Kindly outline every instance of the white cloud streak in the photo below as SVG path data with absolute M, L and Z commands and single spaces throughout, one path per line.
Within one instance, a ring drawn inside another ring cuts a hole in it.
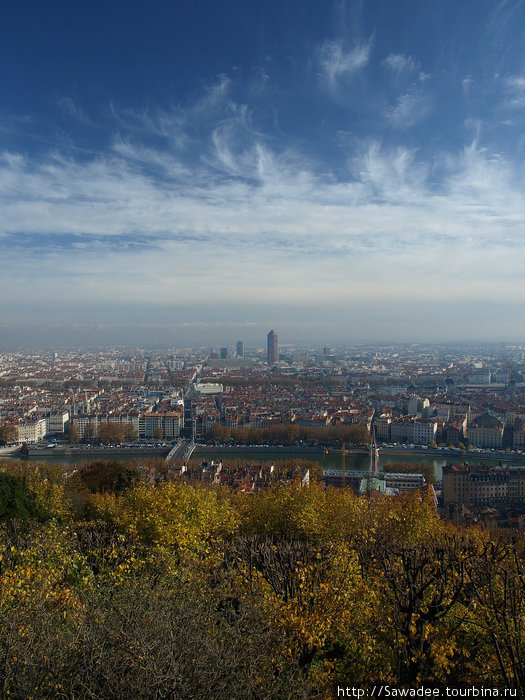
M 413 57 L 400 54 L 391 54 L 385 58 L 382 64 L 384 66 L 397 76 L 408 74 L 409 76 L 419 70 L 419 64 Z
M 240 176 L 225 179 L 206 168 L 192 176 L 188 167 L 176 161 L 168 168 L 167 154 L 139 149 L 141 165 L 148 157 L 151 168 L 160 164 L 174 176 L 167 182 L 136 170 L 137 150 L 121 146 L 105 157 L 83 165 L 57 156 L 39 165 L 7 153 L 0 163 L 0 187 L 9 197 L 4 200 L 1 234 L 11 238 L 31 234 L 32 247 L 11 245 L 9 272 L 4 276 L 3 296 L 30 296 L 38 284 L 42 298 L 50 299 L 67 291 L 72 299 L 87 296 L 96 304 L 108 299 L 168 303 L 175 297 L 180 301 L 218 299 L 231 304 L 242 289 L 244 298 L 286 299 L 291 302 L 335 295 L 351 299 L 357 294 L 407 296 L 416 285 L 422 295 L 444 294 L 489 295 L 497 290 L 485 273 L 512 248 L 523 251 L 524 200 L 519 188 L 514 185 L 512 168 L 501 158 L 491 157 L 474 144 L 457 156 L 444 157 L 442 165 L 447 174 L 437 190 L 431 187 L 428 168 L 417 160 L 417 153 L 406 149 L 385 150 L 376 142 L 364 147 L 351 161 L 347 181 L 321 179 L 312 171 L 301 169 L 299 162 L 273 152 L 260 143 L 237 155 L 231 146 L 225 169 Z M 431 270 L 447 268 L 461 274 L 461 280 L 447 289 L 439 288 L 439 277 L 420 269 L 420 260 L 427 259 Z M 514 256 L 506 264 L 510 276 L 523 272 L 522 258 Z M 515 294 L 512 286 L 498 278 L 498 297 Z M 476 274 L 466 270 L 462 261 L 466 250 Z M 27 287 L 13 287 L 14 278 L 26 283 Z M 229 139 L 223 134 L 223 152 Z M 400 269 L 409 275 L 399 280 Z
M 386 114 L 387 118 L 394 127 L 401 129 L 407 129 L 427 118 L 432 113 L 432 100 L 429 95 L 416 93 L 406 93 L 399 96 L 394 107 L 389 109 Z
M 507 110 L 523 110 L 525 107 L 525 76 L 521 75 L 515 75 L 507 77 L 503 81 L 505 97 L 502 107 Z
M 333 92 L 337 90 L 341 83 L 350 80 L 368 64 L 373 41 L 358 44 L 348 51 L 344 49 L 343 40 L 334 40 L 323 43 L 319 51 L 319 62 L 321 79 L 326 85 L 329 92 Z
M 500 154 L 488 152 L 476 140 L 458 152 L 436 153 L 433 163 L 425 162 L 416 148 L 360 139 L 340 146 L 347 158 L 347 173 L 330 172 L 289 140 L 285 149 L 256 129 L 250 108 L 233 101 L 227 79 L 221 78 L 197 104 L 173 110 L 126 115 L 115 119 L 115 134 L 107 150 L 90 159 L 76 159 L 57 151 L 38 158 L 7 151 L 0 155 L 0 245 L 3 249 L 4 271 L 0 285 L 5 315 L 23 307 L 38 316 L 45 309 L 81 305 L 104 310 L 110 304 L 146 309 L 254 307 L 262 303 L 296 308 L 358 302 L 402 304 L 460 300 L 513 302 L 516 297 L 516 284 L 525 276 L 523 173 Z M 425 118 L 431 108 L 425 96 L 404 94 L 388 117 L 398 129 Z M 342 56 L 333 62 L 333 80 L 353 73 L 368 57 Z M 189 124 L 200 136 L 194 140 Z

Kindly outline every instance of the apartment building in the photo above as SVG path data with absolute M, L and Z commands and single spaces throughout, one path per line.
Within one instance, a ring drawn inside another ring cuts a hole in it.
M 525 423 L 521 421 L 517 421 L 514 423 L 513 434 L 513 449 L 518 450 L 525 450 Z
M 374 420 L 374 428 L 377 441 L 382 442 L 390 442 L 391 438 L 391 426 L 392 418 L 386 415 L 382 415 Z
M 459 466 L 448 465 L 443 468 L 443 496 L 445 506 L 454 505 L 464 505 L 491 506 L 502 502 L 517 503 L 525 503 L 525 468 L 507 468 L 463 465 Z
M 427 445 L 432 441 L 436 441 L 436 437 L 438 426 L 437 421 L 432 419 L 414 420 L 413 427 L 413 440 L 414 444 L 423 445 Z
M 46 419 L 46 433 L 64 433 L 67 427 L 69 420 L 69 411 L 61 411 L 57 413 L 49 413 Z
M 170 439 L 179 438 L 184 426 L 184 415 L 183 411 L 171 411 L 169 412 L 148 412 L 140 414 L 139 423 L 139 438 L 155 438 Z
M 479 415 L 469 422 L 467 430 L 469 443 L 477 447 L 492 448 L 500 449 L 502 445 L 504 426 L 502 421 L 490 412 L 486 412 Z
M 420 488 L 424 487 L 425 481 L 423 474 L 399 473 L 383 473 L 385 488 L 401 490 L 406 490 Z
M 40 418 L 40 419 L 20 421 L 18 425 L 18 442 L 35 443 L 43 439 L 47 431 L 46 418 Z

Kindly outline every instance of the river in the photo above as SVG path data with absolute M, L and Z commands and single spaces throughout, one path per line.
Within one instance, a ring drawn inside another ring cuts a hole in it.
M 282 461 L 303 459 L 317 463 L 321 469 L 342 470 L 342 452 L 329 452 L 300 448 L 241 448 L 217 446 L 217 447 L 200 447 L 194 451 L 191 458 L 194 461 L 213 460 L 241 460 L 254 463 Z M 500 462 L 504 465 L 525 467 L 525 454 L 518 460 L 505 460 L 505 455 L 491 456 L 484 454 L 464 456 L 460 455 L 451 455 L 439 456 L 422 453 L 416 454 L 400 454 L 384 453 L 380 451 L 378 467 L 395 462 L 406 462 L 412 464 L 423 462 L 432 465 L 437 479 L 442 479 L 442 467 L 448 463 L 462 464 L 464 462 L 473 465 L 484 463 L 496 465 Z M 41 454 L 30 456 L 29 461 L 45 461 L 69 466 L 76 463 L 100 460 L 111 460 L 129 463 L 166 455 L 152 454 L 145 451 L 115 450 L 115 454 L 97 455 L 84 454 L 66 455 L 54 454 L 52 450 L 42 450 Z M 369 453 L 348 452 L 345 457 L 345 468 L 347 472 L 356 471 L 367 471 L 369 464 Z M 10 458 L 20 458 L 17 454 Z
M 219 460 L 233 460 L 240 459 L 255 463 L 263 461 L 267 463 L 280 460 L 304 459 L 315 462 L 323 469 L 342 470 L 342 453 L 335 451 L 326 453 L 322 451 L 312 451 L 307 449 L 267 448 L 229 448 L 220 446 L 195 449 L 191 459 L 198 460 L 210 459 Z M 378 469 L 385 465 L 397 462 L 403 462 L 414 464 L 421 462 L 432 465 L 437 479 L 442 479 L 442 467 L 448 464 L 466 464 L 477 465 L 484 463 L 496 466 L 501 462 L 504 466 L 516 466 L 525 467 L 525 454 L 517 462 L 515 458 L 505 461 L 505 455 L 496 456 L 484 454 L 464 456 L 459 454 L 431 455 L 427 453 L 406 453 L 398 454 L 379 451 Z M 370 460 L 368 452 L 348 452 L 345 456 L 345 468 L 347 472 L 356 471 L 368 471 Z

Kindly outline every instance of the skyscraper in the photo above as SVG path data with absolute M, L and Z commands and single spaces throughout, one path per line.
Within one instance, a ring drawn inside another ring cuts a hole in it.
M 244 356 L 244 342 L 240 340 L 238 340 L 236 346 L 236 353 L 238 357 L 243 358 Z
M 267 336 L 267 360 L 268 364 L 272 365 L 279 360 L 278 339 L 278 334 L 271 330 Z

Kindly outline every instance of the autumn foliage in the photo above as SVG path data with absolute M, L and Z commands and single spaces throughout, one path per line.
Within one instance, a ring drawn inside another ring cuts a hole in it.
M 207 440 L 225 443 L 231 440 L 237 444 L 272 444 L 293 445 L 299 441 L 307 443 L 320 443 L 333 445 L 354 444 L 362 444 L 370 442 L 370 434 L 366 427 L 353 424 L 319 428 L 302 426 L 294 424 L 277 424 L 262 428 L 237 428 L 225 426 L 220 423 L 214 423 L 206 435 Z
M 148 486 L 133 475 L 95 465 L 81 476 L 68 477 L 57 467 L 9 462 L 1 464 L 5 500 L 11 486 L 35 512 L 26 519 L 4 510 L 0 551 L 0 695 L 19 698 L 330 698 L 334 681 L 365 685 L 371 680 L 404 687 L 478 685 L 515 688 L 519 698 L 525 695 L 525 561 L 522 540 L 498 538 L 478 529 L 461 530 L 442 521 L 430 504 L 413 499 L 369 499 L 355 496 L 351 491 L 278 484 L 258 494 L 234 494 L 226 490 L 176 482 Z

